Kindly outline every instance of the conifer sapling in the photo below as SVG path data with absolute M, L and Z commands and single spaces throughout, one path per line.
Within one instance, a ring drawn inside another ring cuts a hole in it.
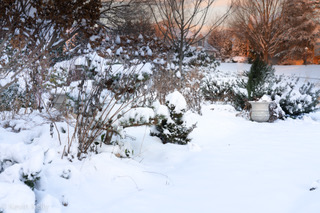
M 186 111 L 186 103 L 185 99 L 182 94 L 176 91 L 166 96 L 166 106 L 168 109 L 169 115 L 160 115 L 159 118 L 160 118 L 158 123 L 155 127 L 155 131 L 151 131 L 151 136 L 155 136 L 159 137 L 164 144 L 169 143 L 184 145 L 191 141 L 189 135 L 193 130 L 196 126 L 194 123 L 191 127 L 187 127 L 186 123 L 184 120 L 184 115 Z

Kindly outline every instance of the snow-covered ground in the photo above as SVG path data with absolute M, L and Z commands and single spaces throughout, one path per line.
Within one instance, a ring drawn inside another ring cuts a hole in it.
M 320 112 L 309 114 L 300 119 L 279 120 L 273 123 L 258 123 L 249 121 L 242 117 L 229 105 L 203 105 L 202 116 L 188 112 L 186 120 L 190 125 L 197 122 L 197 127 L 191 134 L 192 142 L 185 146 L 169 144 L 163 145 L 159 139 L 150 136 L 150 127 L 135 127 L 126 130 L 126 142 L 133 151 L 132 158 L 119 158 L 115 156 L 116 147 L 105 147 L 100 154 L 93 154 L 81 161 L 60 157 L 65 145 L 59 143 L 56 131 L 50 137 L 50 125 L 45 118 L 36 113 L 12 120 L 8 118 L 0 122 L 0 160 L 3 171 L 0 175 L 0 212 L 9 213 L 14 212 L 27 213 L 31 212 L 48 213 L 76 213 L 93 212 L 97 213 L 152 212 L 182 212 L 191 213 L 198 212 L 213 213 L 320 213 L 320 137 Z M 35 192 L 20 182 L 21 175 L 35 173 L 40 177 Z M 226 71 L 239 71 L 248 70 L 251 66 L 244 64 L 222 64 L 218 69 Z M 293 72 L 305 70 L 305 66 L 275 67 L 278 73 Z M 59 129 L 65 129 L 60 133 L 62 143 L 67 143 L 68 128 L 65 122 L 57 123 Z M 313 77 L 320 77 L 320 66 L 309 66 Z

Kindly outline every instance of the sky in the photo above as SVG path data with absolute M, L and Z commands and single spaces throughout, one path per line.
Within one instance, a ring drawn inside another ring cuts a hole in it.
M 208 15 L 207 22 L 206 26 L 204 26 L 203 30 L 205 33 L 207 29 L 210 28 L 211 25 L 214 21 L 216 17 L 219 17 L 223 15 L 228 8 L 230 4 L 231 0 L 215 0 L 214 4 L 212 5 L 212 9 L 210 10 Z

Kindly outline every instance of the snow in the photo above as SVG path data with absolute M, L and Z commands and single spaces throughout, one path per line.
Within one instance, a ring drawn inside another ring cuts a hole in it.
M 11 213 L 34 213 L 35 211 L 35 196 L 31 189 L 25 185 L 21 184 L 9 183 L 0 182 L 0 212 Z
M 121 47 L 117 49 L 116 54 L 117 55 L 121 55 L 122 51 L 123 53 L 123 48 Z
M 178 91 L 174 91 L 174 92 L 167 95 L 166 98 L 166 102 L 168 102 L 168 105 L 171 106 L 171 105 L 175 106 L 175 112 L 179 113 L 186 109 L 187 108 L 187 104 L 185 99 L 183 95 L 179 92 Z
M 181 78 L 181 74 L 180 71 L 177 71 L 176 76 L 177 78 Z
M 117 44 L 121 44 L 121 39 L 119 35 L 117 35 L 116 38 L 115 43 Z
M 259 101 L 262 102 L 271 102 L 272 101 L 271 97 L 267 95 L 263 95 L 260 99 Z
M 162 115 L 168 118 L 169 116 L 170 118 L 170 114 L 168 109 L 165 105 L 161 105 L 159 101 L 155 101 L 153 104 L 154 110 L 157 115 Z
M 44 195 L 37 206 L 38 213 L 59 213 L 63 212 L 61 210 L 62 207 L 59 200 L 54 197 L 50 195 Z
M 121 144 L 98 147 L 98 154 L 92 153 L 79 162 L 73 152 L 67 157 L 62 157 L 62 152 L 73 130 L 72 125 L 68 126 L 67 121 L 58 122 L 52 139 L 50 133 L 50 123 L 40 114 L 19 115 L 14 118 L 4 118 L 0 123 L 0 212 L 9 213 L 26 213 L 37 212 L 41 213 L 108 212 L 118 213 L 131 212 L 160 212 L 207 212 L 230 213 L 238 212 L 255 213 L 316 213 L 320 212 L 320 191 L 319 187 L 320 173 L 320 111 L 305 115 L 300 119 L 277 120 L 273 123 L 262 123 L 252 122 L 242 117 L 230 105 L 203 104 L 201 116 L 188 111 L 185 119 L 188 124 L 197 123 L 197 127 L 191 134 L 192 142 L 185 146 L 169 144 L 162 144 L 160 139 L 149 135 L 151 127 L 145 126 L 126 128 Z M 169 116 L 168 108 L 158 102 L 153 104 L 154 110 L 138 108 L 128 112 L 126 117 L 146 121 L 155 114 Z M 276 66 L 276 74 L 297 73 L 302 77 L 319 78 L 320 66 Z M 21 181 L 21 172 L 30 174 L 37 173 L 41 179 L 33 191 Z M 239 73 L 249 69 L 251 65 L 224 63 L 218 69 L 227 72 Z M 185 98 L 177 91 L 170 94 L 166 100 L 177 106 L 177 110 L 186 109 Z M 147 71 L 152 65 L 147 64 L 139 70 Z M 62 144 L 58 141 L 57 128 L 60 132 Z M 126 150 L 130 152 L 130 158 L 124 158 Z M 68 132 L 60 131 L 62 127 Z M 76 151 L 76 143 L 73 147 Z M 118 158 L 117 153 L 122 154 Z

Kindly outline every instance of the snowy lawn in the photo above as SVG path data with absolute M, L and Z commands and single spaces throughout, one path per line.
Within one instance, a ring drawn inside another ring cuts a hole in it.
M 192 134 L 193 142 L 186 146 L 168 144 L 164 145 L 156 138 L 149 136 L 149 127 L 130 128 L 126 133 L 131 136 L 127 139 L 135 153 L 132 159 L 119 159 L 109 150 L 80 161 L 69 162 L 65 157 L 62 161 L 58 152 L 63 151 L 54 134 L 53 140 L 50 136 L 48 123 L 15 133 L 10 129 L 0 129 L 1 155 L 21 157 L 22 168 L 36 169 L 38 162 L 34 158 L 40 154 L 44 155 L 44 165 L 41 173 L 40 190 L 36 190 L 37 206 L 30 206 L 30 192 L 13 179 L 14 169 L 11 169 L 12 173 L 4 172 L 0 175 L 0 207 L 6 212 L 60 212 L 188 212 L 208 212 L 231 213 L 237 212 L 254 213 L 299 213 L 303 212 L 316 213 L 320 212 L 320 189 L 309 190 L 320 177 L 320 112 L 307 115 L 302 119 L 298 120 L 289 119 L 272 123 L 256 123 L 236 116 L 237 112 L 229 106 L 219 105 L 203 106 L 203 116 L 189 113 L 187 117 L 190 124 L 197 122 L 197 127 Z M 55 150 L 56 154 L 48 154 L 47 149 Z M 35 138 L 29 146 L 23 144 Z M 37 122 L 41 125 L 41 119 L 36 116 Z M 5 144 L 16 144 L 9 147 Z M 14 192 L 21 196 L 13 196 Z M 26 165 L 28 161 L 33 165 Z M 28 203 L 23 205 L 23 201 Z

